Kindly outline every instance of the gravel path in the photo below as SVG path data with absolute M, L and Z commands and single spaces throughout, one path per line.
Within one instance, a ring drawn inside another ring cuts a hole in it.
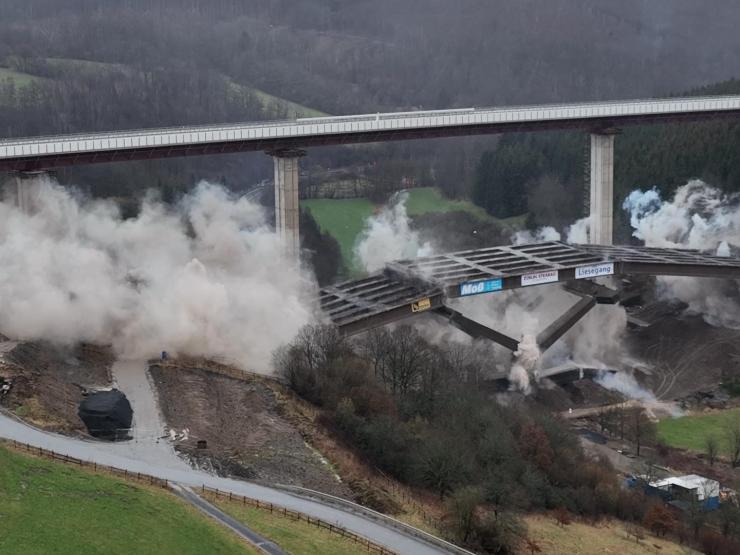
M 123 451 L 122 454 L 153 463 L 184 470 L 190 468 L 188 464 L 179 458 L 170 443 L 165 437 L 165 426 L 159 410 L 157 398 L 148 378 L 148 364 L 144 361 L 123 361 L 119 360 L 112 365 L 112 375 L 116 387 L 125 394 L 133 409 L 133 420 L 131 433 L 132 440 L 108 445 L 113 452 Z

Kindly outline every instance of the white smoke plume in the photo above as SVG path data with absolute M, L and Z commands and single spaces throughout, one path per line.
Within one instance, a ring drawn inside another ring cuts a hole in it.
M 513 243 L 517 245 L 543 242 L 558 241 L 562 240 L 562 234 L 554 228 L 550 226 L 545 226 L 533 231 L 527 230 L 522 230 L 515 232 L 511 239 Z M 573 244 L 588 244 L 590 224 L 590 217 L 585 217 L 577 221 L 565 230 L 565 242 Z
M 536 341 L 536 336 L 531 334 L 524 334 L 519 344 L 517 351 L 514 352 L 514 359 L 509 374 L 509 380 L 512 388 L 527 394 L 531 393 L 530 376 L 539 362 L 541 353 Z
M 613 373 L 611 372 L 604 372 L 597 377 L 595 381 L 607 389 L 613 390 L 623 394 L 627 398 L 655 403 L 657 400 L 654 394 L 641 386 L 631 374 L 624 372 Z
M 541 354 L 536 343 L 536 335 L 577 301 L 578 297 L 568 293 L 557 287 L 546 287 L 535 287 L 456 299 L 448 302 L 467 316 L 520 341 L 519 350 L 514 354 L 501 347 L 494 348 L 490 361 L 492 373 L 507 372 L 513 387 L 527 393 L 531 391 L 530 377 L 542 366 L 573 360 L 595 367 L 615 367 L 620 356 L 619 341 L 626 325 L 626 314 L 620 306 L 598 306 L 550 349 Z M 417 234 L 411 228 L 405 205 L 406 195 L 402 193 L 391 206 L 383 209 L 375 216 L 368 219 L 365 230 L 355 248 L 355 253 L 364 268 L 368 271 L 377 271 L 390 261 L 434 254 L 431 245 L 421 243 Z M 417 319 L 413 322 L 427 339 L 436 343 L 471 343 L 470 337 L 433 318 Z M 516 244 L 560 240 L 560 234 L 553 227 L 545 227 L 535 232 L 523 231 L 517 233 L 511 238 Z M 587 233 L 588 226 L 581 221 L 576 224 L 581 233 Z
M 727 195 L 699 180 L 693 180 L 683 186 L 678 188 L 670 201 L 663 201 L 658 191 L 654 189 L 646 191 L 638 190 L 632 192 L 625 200 L 623 206 L 631 215 L 630 223 L 634 230 L 633 235 L 649 246 L 676 248 L 681 247 L 695 249 L 716 251 L 723 242 L 740 247 L 740 198 L 737 194 Z
M 432 255 L 433 249 L 429 243 L 422 243 L 417 232 L 411 228 L 406 208 L 408 193 L 402 192 L 394 198 L 390 205 L 382 208 L 379 213 L 367 219 L 365 223 L 365 227 L 354 248 L 354 253 L 362 268 L 369 272 L 374 272 L 382 269 L 386 263 L 396 260 Z
M 590 218 L 588 216 L 578 220 L 568 228 L 566 235 L 566 242 L 572 244 L 586 244 L 589 242 L 590 224 Z
M 677 189 L 672 199 L 664 201 L 656 189 L 646 191 L 638 190 L 632 192 L 624 202 L 623 208 L 629 212 L 634 236 L 644 241 L 647 246 L 698 249 L 722 256 L 729 256 L 732 249 L 740 247 L 740 196 L 736 194 L 727 194 L 699 180 L 693 180 Z M 678 299 L 687 303 L 689 312 L 702 315 L 707 322 L 716 326 L 740 328 L 740 288 L 737 281 L 674 277 L 661 277 L 658 281 L 658 293 L 665 298 Z
M 181 354 L 223 357 L 253 371 L 268 371 L 272 349 L 289 340 L 313 317 L 310 299 L 316 298 L 314 281 L 284 257 L 277 236 L 267 227 L 262 209 L 243 198 L 235 198 L 218 186 L 203 183 L 174 210 L 151 198 L 144 201 L 138 217 L 124 220 L 114 202 L 83 200 L 44 177 L 30 183 L 32 207 L 26 214 L 8 202 L 0 203 L 0 332 L 18 339 L 45 339 L 66 346 L 81 341 L 112 345 L 117 354 L 124 358 L 153 357 L 163 350 Z
M 561 234 L 551 226 L 545 226 L 534 231 L 526 230 L 521 230 L 514 233 L 511 240 L 516 245 L 555 241 L 560 241 L 561 237 Z

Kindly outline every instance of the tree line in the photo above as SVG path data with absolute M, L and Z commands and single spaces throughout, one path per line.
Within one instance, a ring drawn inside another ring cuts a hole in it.
M 525 400 L 508 406 L 493 401 L 482 377 L 491 355 L 485 349 L 451 344 L 439 346 L 428 343 L 415 328 L 407 326 L 370 331 L 358 340 L 348 340 L 333 327 L 316 325 L 305 328 L 293 342 L 275 353 L 274 365 L 295 392 L 323 409 L 325 424 L 372 465 L 408 484 L 428 489 L 444 501 L 447 508 L 446 529 L 450 537 L 472 548 L 494 553 L 509 553 L 526 538 L 526 528 L 519 515 L 528 511 L 559 510 L 591 519 L 610 514 L 626 520 L 642 521 L 646 503 L 640 490 L 624 490 L 607 460 L 593 460 L 582 451 L 576 436 L 535 402 Z

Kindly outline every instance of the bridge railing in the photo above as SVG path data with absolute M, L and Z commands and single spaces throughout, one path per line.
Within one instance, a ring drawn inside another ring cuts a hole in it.
M 302 118 L 290 120 L 268 120 L 264 121 L 200 125 L 191 125 L 136 129 L 118 131 L 48 135 L 29 137 L 12 138 L 0 140 L 0 147 L 67 140 L 76 141 L 99 140 L 103 138 L 115 139 L 187 132 L 200 133 L 209 133 L 260 128 L 272 128 L 288 126 L 297 127 L 334 123 L 376 121 L 385 122 L 398 119 L 415 120 L 425 118 L 500 114 L 518 112 L 528 115 L 521 118 L 526 121 L 539 118 L 540 114 L 556 112 L 561 115 L 554 119 L 613 117 L 658 114 L 675 112 L 716 111 L 740 109 L 740 96 L 721 96 L 654 99 L 552 104 L 540 105 L 518 105 L 495 107 L 465 108 L 446 110 L 423 110 L 415 111 Z M 627 109 L 621 113 L 610 110 L 597 110 L 615 106 L 623 106 Z M 538 114 L 533 118 L 527 117 L 532 114 Z M 639 110 L 630 109 L 637 106 Z

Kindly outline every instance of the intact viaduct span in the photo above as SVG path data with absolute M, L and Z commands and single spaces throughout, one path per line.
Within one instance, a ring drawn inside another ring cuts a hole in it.
M 740 116 L 740 96 L 721 96 L 491 108 L 478 108 L 390 113 L 299 119 L 287 121 L 184 127 L 11 139 L 0 141 L 0 171 L 15 172 L 19 202 L 23 176 L 31 172 L 71 165 L 126 161 L 263 150 L 273 157 L 277 230 L 290 253 L 298 252 L 298 218 L 299 214 L 298 173 L 299 160 L 307 147 L 511 132 L 575 129 L 582 129 L 591 134 L 590 214 L 591 218 L 590 243 L 608 245 L 612 243 L 614 138 L 620 127 L 630 125 L 732 118 Z

